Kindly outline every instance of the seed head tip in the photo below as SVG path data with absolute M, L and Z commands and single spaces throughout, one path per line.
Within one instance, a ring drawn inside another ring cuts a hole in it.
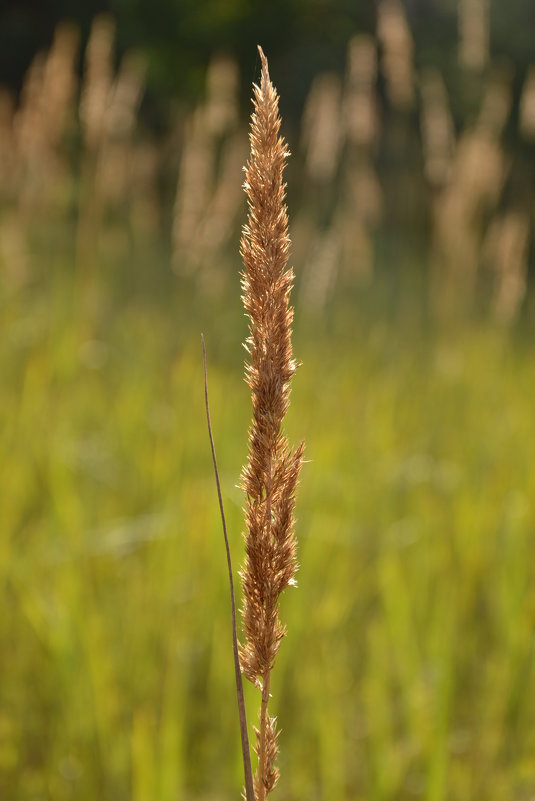
M 262 77 L 269 79 L 268 64 L 267 59 L 260 45 L 257 45 L 259 54 L 261 59 L 262 67 Z

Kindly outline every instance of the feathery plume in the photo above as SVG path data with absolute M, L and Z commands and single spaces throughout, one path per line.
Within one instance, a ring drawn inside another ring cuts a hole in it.
M 278 95 L 270 80 L 266 57 L 259 46 L 262 68 L 260 86 L 254 85 L 254 108 L 250 135 L 251 153 L 246 169 L 246 189 L 249 211 L 241 242 L 244 269 L 242 275 L 243 302 L 249 319 L 249 336 L 246 343 L 249 359 L 246 370 L 246 379 L 252 393 L 253 419 L 250 430 L 248 461 L 242 472 L 242 486 L 246 495 L 246 562 L 241 574 L 244 594 L 243 611 L 245 642 L 240 649 L 242 671 L 261 691 L 260 725 L 256 731 L 258 764 L 255 780 L 255 801 L 264 801 L 275 785 L 279 774 L 275 763 L 277 748 L 276 720 L 268 714 L 271 672 L 285 629 L 279 619 L 279 596 L 286 587 L 293 584 L 297 566 L 293 510 L 304 445 L 292 451 L 282 430 L 282 422 L 289 405 L 290 381 L 296 369 L 291 342 L 292 309 L 289 300 L 294 275 L 287 265 L 290 245 L 283 173 L 288 151 L 279 131 Z

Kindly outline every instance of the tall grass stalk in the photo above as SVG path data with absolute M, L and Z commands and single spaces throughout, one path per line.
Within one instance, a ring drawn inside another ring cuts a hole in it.
M 278 110 L 278 96 L 269 76 L 267 60 L 259 46 L 262 68 L 260 86 L 254 85 L 254 107 L 250 135 L 251 153 L 246 169 L 245 189 L 248 199 L 248 220 L 243 230 L 241 249 L 244 265 L 242 276 L 243 301 L 249 320 L 249 336 L 246 342 L 249 359 L 246 369 L 246 379 L 252 393 L 253 419 L 250 430 L 248 460 L 242 472 L 242 486 L 246 495 L 246 561 L 241 573 L 244 597 L 243 612 L 245 639 L 240 652 L 242 671 L 261 691 L 260 722 L 256 730 L 258 763 L 255 779 L 255 801 L 264 801 L 275 786 L 278 776 L 275 760 L 278 751 L 276 721 L 268 712 L 271 673 L 285 629 L 279 619 L 279 596 L 284 589 L 293 583 L 297 565 L 293 515 L 296 488 L 303 456 L 303 443 L 293 452 L 282 430 L 282 422 L 289 405 L 290 383 L 296 368 L 291 342 L 292 308 L 289 301 L 294 275 L 287 265 L 290 245 L 283 173 L 288 151 L 279 133 L 281 121 Z
M 246 801 L 254 801 L 254 793 L 246 713 L 238 649 L 237 622 L 233 573 L 229 542 L 221 490 L 209 405 L 207 377 L 206 354 L 204 335 L 201 335 L 203 355 L 205 403 L 207 422 L 220 511 L 225 544 L 230 589 L 232 622 L 232 635 L 236 685 L 241 737 L 245 784 L 245 795 Z

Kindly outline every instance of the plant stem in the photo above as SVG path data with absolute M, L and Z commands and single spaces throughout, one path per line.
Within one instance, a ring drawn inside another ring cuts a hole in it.
M 258 785 L 259 793 L 259 797 L 258 801 L 265 801 L 267 794 L 265 790 L 265 775 L 267 759 L 266 746 L 266 731 L 268 720 L 268 704 L 270 693 L 270 678 L 271 672 L 269 668 L 265 670 L 263 677 L 260 724 L 259 764 L 259 780 Z
M 242 749 L 242 756 L 244 768 L 246 801 L 255 801 L 251 761 L 243 687 L 238 648 L 235 597 L 231 557 L 225 517 L 219 476 L 209 408 L 207 378 L 206 350 L 204 337 L 201 333 L 203 353 L 204 384 L 206 415 L 214 469 L 221 517 L 225 543 L 230 590 L 232 615 L 232 636 L 236 686 Z

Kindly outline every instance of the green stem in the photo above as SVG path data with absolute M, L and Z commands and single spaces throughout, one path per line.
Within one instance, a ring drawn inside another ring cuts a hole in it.
M 239 716 L 245 783 L 246 801 L 255 801 L 251 761 L 242 678 L 239 659 L 234 586 L 230 550 L 223 504 L 214 442 L 209 408 L 207 379 L 206 350 L 204 337 L 201 333 L 203 353 L 204 380 L 206 415 L 218 496 L 221 517 L 225 543 L 230 590 L 232 615 L 232 634 L 235 674 L 237 697 Z

